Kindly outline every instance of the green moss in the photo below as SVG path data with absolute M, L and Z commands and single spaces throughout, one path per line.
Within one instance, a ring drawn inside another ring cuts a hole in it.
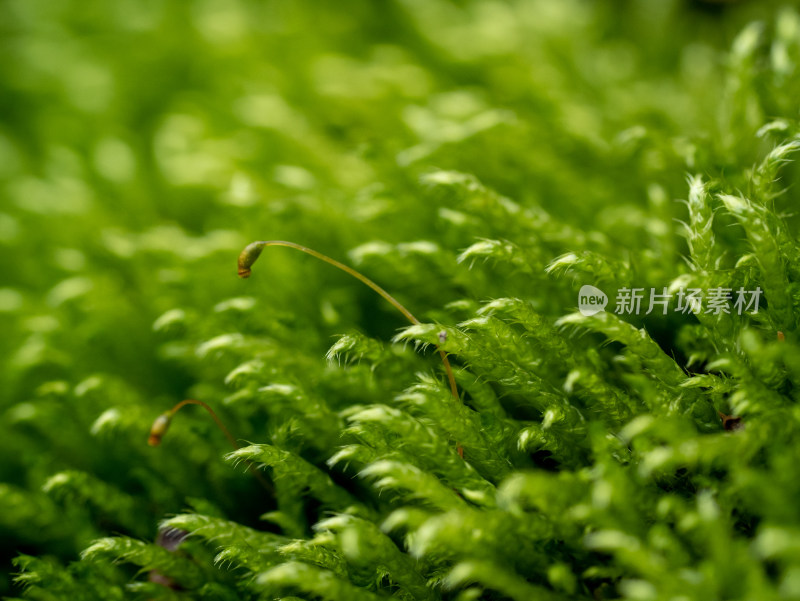
M 800 253 L 797 211 L 800 75 L 800 12 L 768 1 L 630 0 L 620 3 L 532 0 L 349 0 L 339 2 L 5 0 L 0 6 L 0 402 L 0 593 L 28 599 L 364 599 L 443 600 L 618 599 L 794 599 L 800 597 L 800 409 Z M 237 279 L 236 257 L 253 240 L 294 240 L 357 269 L 391 294 L 421 322 L 411 325 L 394 307 L 346 274 L 285 247 L 266 250 L 249 280 Z M 158 448 L 146 445 L 152 420 L 186 397 L 211 405 L 242 446 L 235 452 L 205 412 L 181 410 Z M 678 295 L 690 289 L 731 289 L 720 311 L 678 310 Z M 579 311 L 579 290 L 590 284 L 608 295 L 605 312 Z M 645 291 L 640 312 L 615 312 L 622 289 Z M 738 290 L 762 292 L 758 311 L 735 306 Z M 449 354 L 460 398 L 453 398 L 437 347 Z M 674 295 L 668 307 L 650 304 L 649 290 Z M 243 467 L 257 466 L 274 491 Z

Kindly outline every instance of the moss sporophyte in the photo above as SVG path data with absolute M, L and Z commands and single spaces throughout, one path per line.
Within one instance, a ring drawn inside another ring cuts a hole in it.
M 292 242 L 275 240 L 271 241 L 257 241 L 250 244 L 240 253 L 238 260 L 238 275 L 242 278 L 249 278 L 251 274 L 251 268 L 266 246 L 282 246 L 295 249 L 310 255 L 331 265 L 357 279 L 373 290 L 393 306 L 410 322 L 414 325 L 419 325 L 420 321 L 404 306 L 380 286 L 356 270 L 325 255 L 307 247 Z M 450 364 L 446 354 L 443 350 L 439 349 L 440 354 L 448 379 L 452 395 L 458 399 L 458 390 Z
M 188 405 L 196 405 L 200 406 L 209 414 L 235 450 L 239 450 L 241 447 L 228 429 L 209 405 L 201 401 L 190 399 L 186 399 L 179 402 L 168 411 L 158 416 L 153 423 L 149 432 L 148 443 L 151 446 L 159 446 L 170 425 L 173 418 L 179 410 Z M 247 462 L 247 467 L 250 472 L 268 492 L 272 493 L 273 489 L 271 485 L 254 467 L 251 462 Z
M 410 311 L 380 286 L 359 272 L 346 265 L 312 249 L 292 242 L 291 241 L 257 241 L 250 244 L 239 254 L 237 267 L 239 278 L 250 278 L 252 266 L 267 246 L 282 246 L 292 248 L 308 254 L 337 268 L 364 283 L 392 305 L 415 326 L 421 323 Z M 167 412 L 158 416 L 151 426 L 148 441 L 149 446 L 158 446 L 168 429 L 175 414 L 186 405 L 199 405 L 206 410 L 236 450 L 240 448 L 235 439 L 208 404 L 197 400 L 182 400 Z M 455 399 L 459 397 L 456 381 L 446 353 L 438 348 L 448 379 L 451 393 Z M 272 487 L 265 481 L 261 475 L 248 464 L 250 470 L 268 490 Z M 440 343 L 446 342 L 446 335 L 443 331 L 439 336 Z M 458 449 L 459 455 L 463 457 L 463 451 L 459 444 Z

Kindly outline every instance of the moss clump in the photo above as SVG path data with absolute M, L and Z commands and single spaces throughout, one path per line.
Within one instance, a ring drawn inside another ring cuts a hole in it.
M 0 6 L 0 196 L 0 412 L 0 593 L 30 599 L 317 599 L 334 600 L 727 599 L 800 598 L 800 452 L 799 226 L 796 213 L 800 45 L 800 12 L 771 2 L 627 1 L 616 5 L 565 0 L 339 2 L 5 0 Z M 236 256 L 249 241 L 294 240 L 359 270 L 420 318 L 410 326 L 390 305 L 347 275 L 284 249 L 270 250 L 247 281 L 236 278 Z M 146 445 L 152 420 L 186 397 L 209 403 L 238 439 L 236 451 L 201 411 L 182 411 L 156 449 Z M 448 352 L 460 396 L 454 398 L 436 348 Z M 264 487 L 244 468 L 255 465 L 271 483 Z

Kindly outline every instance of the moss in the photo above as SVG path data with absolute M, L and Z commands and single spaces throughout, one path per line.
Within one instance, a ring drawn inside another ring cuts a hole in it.
M 800 12 L 771 2 L 513 0 L 500 2 L 431 0 L 292 2 L 8 0 L 0 5 L 0 269 L 0 593 L 28 599 L 401 599 L 406 600 L 653 599 L 792 599 L 800 596 L 800 446 L 799 246 L 796 210 L 800 49 Z M 294 240 L 364 274 L 375 287 L 285 248 L 266 251 L 248 281 L 237 278 L 236 255 L 252 240 Z M 203 400 L 234 435 L 237 451 L 203 411 L 166 412 L 183 398 Z M 147 446 L 148 430 L 158 415 L 170 415 L 171 425 L 159 447 Z M 436 349 L 450 357 L 454 389 Z M 691 290 L 704 295 L 702 311 L 690 299 Z

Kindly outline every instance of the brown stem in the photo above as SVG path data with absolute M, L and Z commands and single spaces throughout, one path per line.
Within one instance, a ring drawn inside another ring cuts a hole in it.
M 718 414 L 722 422 L 723 429 L 727 431 L 733 431 L 741 429 L 744 425 L 741 417 L 731 415 L 727 415 L 718 410 Z
M 237 450 L 241 448 L 236 441 L 230 432 L 210 406 L 204 402 L 192 399 L 187 399 L 179 402 L 167 412 L 158 416 L 154 422 L 149 433 L 148 444 L 151 446 L 158 446 L 166 433 L 175 414 L 182 408 L 187 405 L 197 405 L 202 407 L 212 418 L 228 440 L 234 449 Z M 273 488 L 270 484 L 250 461 L 247 461 L 248 470 L 268 492 L 273 493 Z
M 288 241 L 271 240 L 273 241 L 259 241 L 249 244 L 240 254 L 238 260 L 238 275 L 242 278 L 248 278 L 251 274 L 251 267 L 266 246 L 282 246 L 292 248 L 308 254 L 333 266 L 359 280 L 373 290 L 397 309 L 414 325 L 420 325 L 419 320 L 405 307 L 385 290 L 377 284 L 362 274 L 348 266 L 310 248 Z M 446 372 L 453 397 L 458 398 L 458 390 L 451 366 L 445 352 L 437 347 Z

